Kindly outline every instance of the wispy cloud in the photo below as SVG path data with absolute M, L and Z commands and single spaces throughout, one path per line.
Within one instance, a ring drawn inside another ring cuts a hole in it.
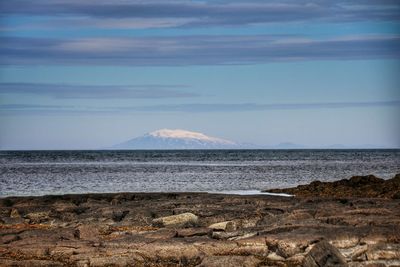
M 25 94 L 47 96 L 56 98 L 91 99 L 108 99 L 129 98 L 146 99 L 169 98 L 195 97 L 200 95 L 195 93 L 183 91 L 190 86 L 182 85 L 161 85 L 155 84 L 133 85 L 128 85 L 124 86 L 118 85 L 83 85 L 61 84 L 28 83 L 27 83 L 0 83 L 0 94 Z
M 94 113 L 101 114 L 109 114 L 152 113 L 163 113 L 167 112 L 172 113 L 198 113 L 221 112 L 245 112 L 256 111 L 279 110 L 305 110 L 334 109 L 357 108 L 380 107 L 400 107 L 400 100 L 394 100 L 392 101 L 381 101 L 359 102 L 336 102 L 314 103 L 293 103 L 271 104 L 242 103 L 234 104 L 203 104 L 195 103 L 191 104 L 165 105 L 133 106 L 109 107 L 91 107 L 69 106 L 40 105 L 28 104 L 18 104 L 0 105 L 0 113 L 3 114 L 63 114 L 90 114 Z
M 245 25 L 275 22 L 312 21 L 337 22 L 370 21 L 395 21 L 400 19 L 399 8 L 399 2 L 395 0 L 343 0 L 333 1 L 307 0 L 293 0 L 247 1 L 243 0 L 233 1 L 195 1 L 183 0 L 165 1 L 155 0 L 142 1 L 138 0 L 122 1 L 115 1 L 99 0 L 95 1 L 59 0 L 14 0 L 12 1 L 3 1 L 1 8 L 3 16 L 17 15 L 52 16 L 61 15 L 68 18 L 86 17 L 90 25 L 90 19 L 100 19 L 104 21 L 111 27 L 126 27 L 126 22 L 119 25 L 114 21 L 109 19 L 146 19 L 149 26 L 153 25 L 157 27 L 157 23 L 150 23 L 151 20 L 157 21 L 169 21 L 170 26 L 202 27 L 213 25 L 219 26 L 230 25 Z M 99 25 L 99 20 L 95 20 L 93 24 L 104 28 L 105 24 Z M 181 21 L 175 24 L 172 20 Z
M 317 60 L 349 60 L 387 58 L 400 58 L 400 36 L 396 35 L 350 36 L 327 39 L 315 39 L 298 36 L 264 35 L 255 36 L 201 36 L 167 37 L 115 38 L 48 39 L 40 38 L 28 38 L 6 37 L 0 38 L 0 64 L 5 65 L 36 64 L 109 65 L 143 66 L 170 65 L 190 65 L 255 64 L 278 61 Z

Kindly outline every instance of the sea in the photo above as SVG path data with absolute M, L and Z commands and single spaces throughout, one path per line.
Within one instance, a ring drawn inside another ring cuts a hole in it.
M 209 192 L 251 194 L 273 188 L 291 187 L 317 180 L 324 181 L 332 181 L 347 178 L 356 175 L 365 175 L 372 174 L 385 179 L 392 178 L 396 173 L 400 173 L 400 149 L 324 150 L 298 150 L 153 150 L 131 151 L 127 150 L 79 151 L 0 151 L 0 197 L 15 196 L 102 192 Z

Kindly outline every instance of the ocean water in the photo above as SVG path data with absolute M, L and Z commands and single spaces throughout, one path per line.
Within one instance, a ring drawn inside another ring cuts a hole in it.
M 201 150 L 183 150 L 181 151 L 0 151 L 0 196 L 35 195 L 98 192 L 180 192 L 184 191 L 199 192 L 251 192 L 271 188 L 289 187 L 308 183 L 314 180 L 329 181 L 347 178 L 356 175 L 372 174 L 387 179 L 400 172 L 400 150 Z

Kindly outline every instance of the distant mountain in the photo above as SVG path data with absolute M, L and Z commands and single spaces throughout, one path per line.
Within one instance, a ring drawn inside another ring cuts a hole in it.
M 151 132 L 144 135 L 110 147 L 108 149 L 187 149 L 346 149 L 354 147 L 337 144 L 326 146 L 308 146 L 287 142 L 276 145 L 263 146 L 246 143 L 240 143 L 220 138 L 208 136 L 202 133 L 178 129 L 173 130 L 169 129 L 163 129 Z M 382 148 L 371 145 L 366 145 L 364 146 L 356 146 L 359 148 Z
M 277 145 L 272 147 L 274 149 L 301 149 L 305 148 L 305 146 L 298 144 L 287 142 L 283 143 L 281 143 Z
M 230 149 L 251 148 L 251 145 L 247 144 L 245 145 L 228 140 L 209 136 L 202 133 L 177 129 L 173 130 L 169 129 L 161 129 L 127 141 L 116 145 L 111 148 L 116 149 Z

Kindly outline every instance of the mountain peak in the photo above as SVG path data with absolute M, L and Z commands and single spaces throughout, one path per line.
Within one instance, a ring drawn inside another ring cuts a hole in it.
M 195 132 L 179 129 L 161 129 L 148 133 L 149 136 L 160 138 L 167 138 L 188 139 L 193 139 L 203 141 L 216 142 L 220 142 L 228 144 L 234 144 L 234 142 L 227 140 L 222 139 L 208 136 L 204 134 L 199 132 Z
M 232 141 L 214 137 L 208 136 L 206 134 L 179 129 L 161 129 L 146 134 L 140 137 L 135 138 L 114 146 L 114 148 L 121 149 L 229 149 L 240 148 L 241 145 Z

